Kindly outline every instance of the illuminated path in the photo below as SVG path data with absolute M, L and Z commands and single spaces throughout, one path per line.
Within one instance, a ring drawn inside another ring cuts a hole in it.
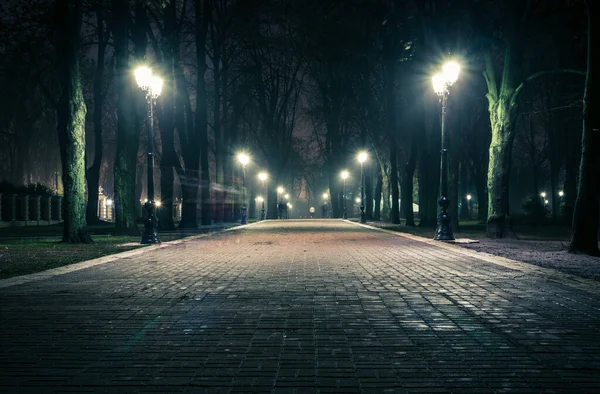
M 600 284 L 542 268 L 491 258 L 480 259 L 475 252 L 368 229 L 342 221 L 307 220 L 301 221 L 265 222 L 214 236 L 195 239 L 46 279 L 0 289 L 0 391 L 15 392 L 14 386 L 37 393 L 56 389 L 76 391 L 131 392 L 141 391 L 198 392 L 210 388 L 220 392 L 331 392 L 380 391 L 387 387 L 392 392 L 550 392 L 600 392 Z

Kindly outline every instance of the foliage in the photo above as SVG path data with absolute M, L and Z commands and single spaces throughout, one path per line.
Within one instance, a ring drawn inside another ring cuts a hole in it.
M 37 183 L 25 185 L 15 185 L 9 182 L 5 181 L 0 181 L 0 193 L 10 193 L 21 194 L 19 193 L 27 194 L 45 196 L 55 196 L 56 194 L 54 189 L 48 185 L 41 183 Z

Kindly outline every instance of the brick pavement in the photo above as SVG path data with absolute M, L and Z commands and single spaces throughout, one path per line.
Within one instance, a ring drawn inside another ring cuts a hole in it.
M 0 289 L 0 391 L 7 392 L 265 392 L 280 393 L 375 392 L 445 393 L 524 392 L 600 393 L 600 284 L 536 267 L 489 258 L 451 246 L 444 247 L 339 221 L 308 220 L 304 221 L 265 222 L 210 237 L 199 238 L 49 278 Z

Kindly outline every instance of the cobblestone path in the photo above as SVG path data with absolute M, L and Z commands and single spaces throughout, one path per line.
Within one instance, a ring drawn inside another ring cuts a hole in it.
M 0 289 L 0 392 L 96 391 L 105 392 L 263 392 L 281 393 L 339 392 L 482 393 L 489 392 L 556 393 L 600 392 L 600 283 L 568 276 L 551 270 L 482 257 L 473 252 L 378 231 L 337 220 L 308 220 L 300 221 L 269 221 L 208 237 L 199 238 L 46 279 Z

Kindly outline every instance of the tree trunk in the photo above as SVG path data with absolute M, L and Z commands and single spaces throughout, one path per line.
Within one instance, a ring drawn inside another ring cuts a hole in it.
M 104 101 L 104 64 L 106 44 L 103 10 L 99 5 L 96 11 L 96 27 L 98 43 L 97 59 L 94 82 L 94 112 L 93 116 L 94 132 L 94 159 L 92 165 L 86 172 L 86 176 L 88 188 L 88 200 L 86 210 L 86 219 L 88 224 L 99 222 L 98 211 L 98 201 L 100 170 L 103 157 L 103 145 L 102 120 Z
M 367 221 L 373 221 L 373 188 L 372 184 L 373 172 L 373 165 L 368 165 L 366 169 L 365 176 L 365 217 Z
M 197 71 L 196 96 L 195 126 L 197 130 L 196 132 L 200 139 L 200 156 L 201 182 L 200 189 L 201 211 L 201 221 L 202 225 L 210 225 L 212 218 L 212 207 L 210 195 L 210 173 L 208 151 L 208 128 L 206 102 L 206 84 L 205 79 L 206 67 L 206 35 L 208 26 L 208 22 L 212 12 L 211 1 L 207 0 L 201 1 L 197 0 L 195 3 L 195 13 L 196 23 L 195 27 L 196 35 L 196 49 Z
M 85 126 L 86 106 L 84 101 L 78 57 L 82 12 L 80 2 L 71 0 L 56 0 L 56 16 L 57 36 L 56 47 L 59 62 L 59 80 L 61 88 L 57 110 L 58 132 L 58 137 L 60 145 L 64 191 L 64 224 L 62 241 L 68 243 L 88 243 L 93 242 L 86 229 L 85 182 Z
M 131 73 L 129 62 L 129 35 L 130 17 L 128 3 L 118 0 L 112 0 L 112 26 L 115 56 L 116 60 L 116 76 L 115 83 L 117 91 L 117 110 L 116 149 L 114 168 L 114 180 L 115 232 L 123 234 L 140 235 L 136 222 L 135 177 L 137 166 L 137 154 L 139 143 L 139 134 L 136 133 L 133 116 L 134 112 Z M 142 95 L 141 91 L 136 93 Z
M 600 113 L 598 109 L 600 102 L 600 96 L 597 88 L 600 63 L 597 49 L 600 45 L 600 30 L 596 24 L 598 15 L 598 1 L 586 0 L 588 16 L 588 32 L 587 73 L 583 98 L 583 117 L 581 158 L 579 170 L 579 178 L 577 188 L 577 196 L 573 216 L 572 233 L 569 251 L 573 253 L 583 253 L 596 256 L 600 255 L 598 240 L 600 221 Z
M 374 198 L 375 208 L 374 206 L 373 220 L 377 221 L 381 221 L 381 204 L 383 185 L 383 179 L 382 172 L 378 171 Z
M 412 140 L 410 154 L 407 162 L 404 166 L 404 174 L 402 178 L 402 185 L 401 189 L 402 195 L 402 204 L 404 216 L 406 221 L 405 226 L 415 227 L 413 204 L 414 182 L 414 173 L 416 169 L 416 157 L 417 153 L 416 138 L 413 137 Z

